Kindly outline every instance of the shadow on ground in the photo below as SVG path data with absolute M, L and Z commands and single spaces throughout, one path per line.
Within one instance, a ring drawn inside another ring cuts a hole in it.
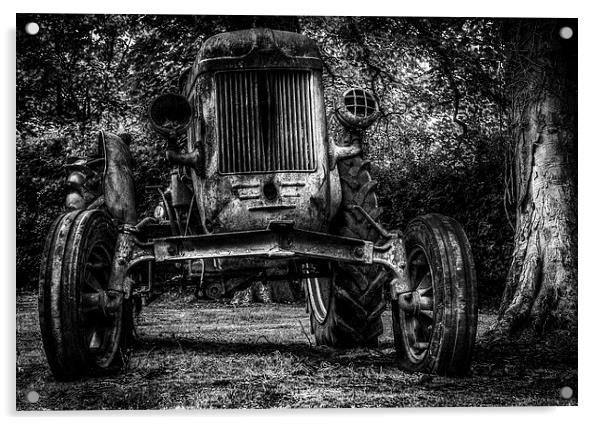
M 567 400 L 560 397 L 560 389 L 567 386 L 577 389 L 577 360 L 576 341 L 559 340 L 555 343 L 521 344 L 491 343 L 486 346 L 477 345 L 471 375 L 465 378 L 448 378 L 401 371 L 396 367 L 389 315 L 385 314 L 385 332 L 378 349 L 334 350 L 314 346 L 309 332 L 309 321 L 302 305 L 256 305 L 235 308 L 226 304 L 198 302 L 192 298 L 163 298 L 145 310 L 138 323 L 138 340 L 128 355 L 129 361 L 120 375 L 63 383 L 55 381 L 47 366 L 40 339 L 35 294 L 19 294 L 17 302 L 17 410 L 59 409 L 144 409 L 201 408 L 346 407 L 368 407 L 570 405 L 577 404 L 577 393 Z M 492 323 L 494 316 L 481 314 L 479 325 L 479 336 Z M 28 401 L 34 391 L 40 396 L 36 403 Z

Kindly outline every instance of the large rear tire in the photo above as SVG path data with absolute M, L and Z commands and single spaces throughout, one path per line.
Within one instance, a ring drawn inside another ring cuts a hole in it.
M 381 316 L 386 306 L 384 300 L 383 287 L 386 280 L 386 272 L 378 266 L 365 267 L 342 263 L 333 264 L 332 277 L 306 279 L 304 285 L 307 295 L 307 303 L 310 314 L 311 328 L 318 345 L 325 345 L 338 348 L 348 348 L 365 346 L 372 347 L 377 346 L 379 337 L 383 331 Z M 341 182 L 342 196 L 341 208 L 333 222 L 332 233 L 344 236 L 376 242 L 380 237 L 378 232 L 358 210 L 349 207 L 359 206 L 376 221 L 381 211 L 377 204 L 377 200 L 374 190 L 376 182 L 372 180 L 369 171 L 369 162 L 357 156 L 340 162 L 338 167 Z
M 414 219 L 409 223 L 405 236 L 408 270 L 412 292 L 405 295 L 405 302 L 400 297 L 392 301 L 393 325 L 395 344 L 401 367 L 407 370 L 443 375 L 462 376 L 468 373 L 475 340 L 477 324 L 477 287 L 474 263 L 469 243 L 462 228 L 454 219 L 438 214 L 429 214 Z
M 106 212 L 99 210 L 76 210 L 64 214 L 55 221 L 47 238 L 40 271 L 39 288 L 39 317 L 44 349 L 52 372 L 58 380 L 70 380 L 92 375 L 104 374 L 117 371 L 123 363 L 123 356 L 120 349 L 128 332 L 122 332 L 125 315 L 123 306 L 113 313 L 101 311 L 96 300 L 103 296 L 108 284 L 116 240 L 116 231 Z

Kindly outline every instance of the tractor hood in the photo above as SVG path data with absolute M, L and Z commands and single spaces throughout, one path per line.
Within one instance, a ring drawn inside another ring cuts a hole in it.
M 272 51 L 278 51 L 283 54 L 290 57 L 297 57 L 314 58 L 319 59 L 319 51 L 315 42 L 309 38 L 299 33 L 281 31 L 264 28 L 254 28 L 250 29 L 219 34 L 211 37 L 204 42 L 199 53 L 197 61 L 202 61 L 208 59 L 235 57 L 244 57 L 256 50 L 267 52 Z
M 244 30 L 222 33 L 211 37 L 204 42 L 192 67 L 187 72 L 182 81 L 185 94 L 189 94 L 200 74 L 207 72 L 212 72 L 228 70 L 279 68 L 298 69 L 312 69 L 321 71 L 322 63 L 316 43 L 311 39 L 301 34 L 264 28 L 255 28 Z

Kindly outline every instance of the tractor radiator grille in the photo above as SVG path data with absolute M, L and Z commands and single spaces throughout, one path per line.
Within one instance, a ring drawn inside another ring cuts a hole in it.
M 284 171 L 310 171 L 315 169 L 314 136 L 314 108 L 311 92 L 311 74 L 307 71 L 257 70 L 224 72 L 216 73 L 216 126 L 219 151 L 219 172 L 224 173 L 254 173 Z

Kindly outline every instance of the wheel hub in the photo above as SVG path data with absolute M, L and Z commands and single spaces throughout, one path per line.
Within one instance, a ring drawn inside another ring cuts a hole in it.
M 400 308 L 405 312 L 415 316 L 418 315 L 422 305 L 427 304 L 423 301 L 421 301 L 421 296 L 419 292 L 415 290 L 415 291 L 408 292 L 400 295 Z
M 410 350 L 418 360 L 424 357 L 430 344 L 433 326 L 434 310 L 434 300 L 432 274 L 426 252 L 420 246 L 408 253 L 410 291 L 400 294 L 398 301 L 399 307 L 403 316 L 403 322 Z
M 95 288 L 94 292 L 88 292 L 82 295 L 82 302 L 84 309 L 88 312 L 98 310 L 105 316 L 110 316 L 117 312 L 121 306 L 123 297 L 123 294 L 115 291 L 100 289 L 102 288 Z

